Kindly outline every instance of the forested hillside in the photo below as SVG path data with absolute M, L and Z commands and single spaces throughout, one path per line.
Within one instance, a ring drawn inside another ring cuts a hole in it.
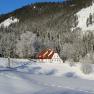
M 55 51 L 59 53 L 59 54 L 63 60 L 69 59 L 73 59 L 74 61 L 78 61 L 82 58 L 83 58 L 89 53 L 93 53 L 94 47 L 94 36 L 93 32 L 94 30 L 89 30 L 83 31 L 83 29 L 79 27 L 78 28 L 79 20 L 79 16 L 76 14 L 83 9 L 94 6 L 93 4 L 93 0 L 66 0 L 68 1 L 60 2 L 48 2 L 31 4 L 23 7 L 12 12 L 7 14 L 2 14 L 0 17 L 0 24 L 1 22 L 0 29 L 0 55 L 4 57 L 8 57 L 9 56 L 14 57 L 29 58 L 33 58 L 37 52 L 38 53 L 41 50 L 49 47 L 50 48 L 54 49 Z M 87 28 L 89 25 L 93 25 L 93 18 L 94 10 L 93 12 L 89 13 Z M 9 23 L 6 25 L 3 23 L 8 19 L 10 20 L 6 22 Z M 15 19 L 19 19 L 16 22 L 15 21 L 14 23 Z

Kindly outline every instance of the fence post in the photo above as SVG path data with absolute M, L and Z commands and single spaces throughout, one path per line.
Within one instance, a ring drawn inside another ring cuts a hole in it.
M 11 67 L 10 64 L 10 57 L 8 57 L 8 66 L 6 67 L 10 68 Z

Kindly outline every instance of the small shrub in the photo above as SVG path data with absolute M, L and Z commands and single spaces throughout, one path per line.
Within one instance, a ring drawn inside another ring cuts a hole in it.
M 90 64 L 94 64 L 94 60 L 93 55 L 86 55 L 85 57 L 80 59 L 80 63 L 83 63 L 81 64 L 85 63 L 88 64 L 86 63 Z
M 68 61 L 70 66 L 73 67 L 71 66 L 75 66 L 75 61 L 74 63 L 73 59 L 69 59 L 66 61 Z
M 93 70 L 92 66 L 90 65 L 92 64 L 87 63 L 83 63 L 81 66 L 81 71 L 85 74 L 90 74 Z

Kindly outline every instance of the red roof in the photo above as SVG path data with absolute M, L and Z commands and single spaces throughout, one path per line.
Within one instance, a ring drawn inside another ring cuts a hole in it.
M 38 59 L 51 59 L 52 58 L 54 54 L 54 50 L 50 49 L 45 49 L 41 51 L 37 56 Z

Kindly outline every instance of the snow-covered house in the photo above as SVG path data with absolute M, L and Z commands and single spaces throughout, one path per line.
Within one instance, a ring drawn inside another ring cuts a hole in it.
M 58 53 L 54 53 L 56 52 L 52 49 L 46 49 L 42 50 L 39 54 L 38 52 L 37 59 L 38 59 L 42 62 L 46 63 L 46 62 L 50 63 L 48 62 L 53 63 L 63 63 L 63 60 L 59 57 Z

